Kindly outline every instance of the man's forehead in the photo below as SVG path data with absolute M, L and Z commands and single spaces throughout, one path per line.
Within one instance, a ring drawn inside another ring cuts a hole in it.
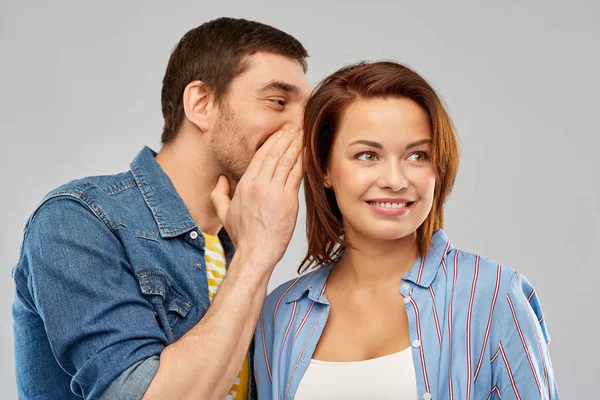
M 292 58 L 272 53 L 259 52 L 248 57 L 244 61 L 245 65 L 244 72 L 237 77 L 243 83 L 250 88 L 257 91 L 274 90 L 280 90 L 301 95 L 305 95 L 309 94 L 311 90 L 300 62 Z

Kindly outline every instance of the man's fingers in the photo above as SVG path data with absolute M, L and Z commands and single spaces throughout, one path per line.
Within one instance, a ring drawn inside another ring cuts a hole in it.
M 290 125 L 286 125 L 283 129 L 271 135 L 261 146 L 257 151 L 253 157 L 244 175 L 250 177 L 251 179 L 255 178 L 267 154 L 278 140 L 280 136 L 282 136 L 285 130 L 294 131 L 298 129 Z
M 267 153 L 273 146 L 277 142 L 278 138 L 277 134 L 280 132 L 275 132 L 277 133 L 271 135 L 261 146 L 257 151 L 253 157 L 249 165 L 244 174 L 252 179 L 256 176 L 265 157 Z
M 230 185 L 228 180 L 225 176 L 221 175 L 215 187 L 211 193 L 211 198 L 219 219 L 224 226 L 225 224 L 227 214 L 231 200 L 229 196 L 230 190 Z
M 276 166 L 273 177 L 272 182 L 278 183 L 282 186 L 285 185 L 287 178 L 295 163 L 297 162 L 298 156 L 301 152 L 302 148 L 302 134 L 303 133 L 299 132 L 286 151 L 280 159 Z
M 299 190 L 300 185 L 303 178 L 304 172 L 303 160 L 304 156 L 303 150 L 297 157 L 296 162 L 291 170 L 288 174 L 284 190 L 286 192 L 291 191 L 297 193 Z
M 276 142 L 267 153 L 255 178 L 261 181 L 270 182 L 273 178 L 276 169 L 282 157 L 294 141 L 298 134 L 297 132 L 283 131 Z

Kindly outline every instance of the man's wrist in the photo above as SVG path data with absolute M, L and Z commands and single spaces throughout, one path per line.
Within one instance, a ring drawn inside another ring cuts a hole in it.
M 261 279 L 268 279 L 278 261 L 271 255 L 262 250 L 255 249 L 250 249 L 241 245 L 236 248 L 235 254 L 232 261 L 232 266 L 234 265 L 237 270 L 245 276 L 248 271 L 251 276 Z

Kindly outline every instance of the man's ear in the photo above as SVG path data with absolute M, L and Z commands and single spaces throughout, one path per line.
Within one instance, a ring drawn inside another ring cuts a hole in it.
M 202 131 L 205 132 L 211 128 L 215 118 L 215 105 L 213 92 L 210 89 L 204 82 L 198 80 L 192 82 L 187 85 L 184 91 L 183 98 L 184 111 L 187 119 L 195 125 Z

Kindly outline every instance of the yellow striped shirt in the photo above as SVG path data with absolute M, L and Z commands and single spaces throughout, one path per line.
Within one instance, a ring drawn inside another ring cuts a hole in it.
M 204 233 L 206 244 L 205 251 L 206 269 L 210 301 L 212 302 L 227 272 L 225 258 L 224 250 L 218 237 Z M 225 400 L 246 400 L 248 396 L 249 364 L 248 356 L 246 357 L 236 379 Z

